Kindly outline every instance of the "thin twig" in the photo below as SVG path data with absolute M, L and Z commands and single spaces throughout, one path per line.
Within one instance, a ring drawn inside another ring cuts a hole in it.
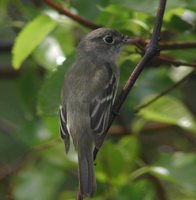
M 145 67 L 146 63 L 159 53 L 159 47 L 158 43 L 160 36 L 161 28 L 163 20 L 163 17 L 165 9 L 166 4 L 166 0 L 160 0 L 155 23 L 151 39 L 148 45 L 145 53 L 143 57 L 139 63 L 137 65 L 127 81 L 122 91 L 117 99 L 115 104 L 113 108 L 113 112 L 114 111 L 111 117 L 108 127 L 104 134 L 102 136 L 100 140 L 100 146 L 102 145 L 107 134 L 108 130 L 113 122 L 116 116 L 114 113 L 118 113 L 128 94 L 133 87 L 137 79 L 142 71 Z M 94 159 L 96 159 L 97 154 L 99 150 L 99 148 L 95 148 L 94 151 Z
M 192 42 L 183 42 L 185 43 L 179 42 L 163 43 L 160 44 L 160 49 L 163 50 L 172 50 L 187 49 L 196 48 L 196 42 L 194 41 Z
M 72 19 L 82 25 L 91 29 L 96 29 L 101 27 L 101 25 L 98 25 L 89 21 L 88 20 L 83 18 L 78 15 L 72 13 L 68 10 L 64 8 L 61 7 L 61 6 L 54 2 L 50 0 L 44 0 L 44 2 L 48 5 L 53 8 L 61 14 L 62 14 Z
M 169 57 L 162 55 L 161 55 L 157 58 L 161 61 L 162 61 L 167 64 L 171 64 L 175 66 L 185 66 L 192 67 L 196 68 L 196 63 L 190 63 L 184 62 L 169 58 Z
M 161 42 L 159 43 L 160 49 L 160 51 L 169 50 L 174 50 L 189 49 L 196 48 L 196 42 L 194 41 L 190 42 Z M 134 43 L 139 49 L 144 49 L 145 47 L 148 43 L 148 41 L 140 38 L 137 38 Z
M 158 95 L 153 98 L 146 103 L 142 104 L 142 105 L 137 107 L 134 111 L 134 113 L 136 113 L 140 111 L 141 109 L 145 108 L 153 103 L 162 97 L 175 89 L 180 85 L 186 81 L 192 73 L 189 74 L 183 78 L 179 81 L 174 84 L 164 91 L 162 92 Z

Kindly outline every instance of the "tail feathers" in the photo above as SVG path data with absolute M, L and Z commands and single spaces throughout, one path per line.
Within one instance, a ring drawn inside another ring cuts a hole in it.
M 94 169 L 93 156 L 92 151 L 82 151 L 78 152 L 79 170 L 79 176 L 80 192 L 82 196 L 91 196 L 95 193 L 96 189 L 96 182 L 95 178 Z

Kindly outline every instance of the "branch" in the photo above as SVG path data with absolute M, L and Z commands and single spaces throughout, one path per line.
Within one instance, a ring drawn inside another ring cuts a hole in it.
M 160 37 L 161 28 L 163 20 L 163 17 L 165 9 L 166 4 L 166 0 L 159 0 L 159 5 L 157 13 L 157 15 L 153 31 L 151 39 L 148 45 L 145 53 L 143 57 L 139 63 L 137 65 L 127 81 L 122 91 L 117 99 L 115 104 L 113 108 L 113 112 L 107 129 L 100 139 L 100 146 L 102 145 L 109 129 L 114 120 L 116 116 L 115 112 L 116 113 L 118 113 L 128 94 L 133 87 L 137 79 L 145 67 L 146 63 L 150 61 L 152 58 L 158 54 L 159 54 L 160 49 L 159 48 L 158 42 Z M 96 159 L 97 154 L 99 150 L 99 147 L 94 149 L 94 159 Z
M 194 41 L 190 42 L 160 42 L 159 45 L 160 45 L 160 49 L 161 51 L 168 50 L 172 50 L 189 49 L 196 48 L 196 42 Z M 139 38 L 137 38 L 134 43 L 139 49 L 143 50 L 146 46 L 148 42 L 146 40 Z
M 164 43 L 160 44 L 161 51 L 162 50 L 176 50 L 183 49 L 196 48 L 196 43 L 195 41 L 193 42 L 186 42 L 184 43 L 180 42 L 172 43 L 174 42 L 168 43 Z
M 167 94 L 178 87 L 180 85 L 186 81 L 192 73 L 189 74 L 183 78 L 179 81 L 177 82 L 167 89 L 159 94 L 159 95 L 156 96 L 146 103 L 136 108 L 134 112 L 135 113 L 139 112 L 141 109 L 145 108 L 159 99 L 163 96 Z
M 166 64 L 171 64 L 178 67 L 179 66 L 185 66 L 192 67 L 196 68 L 196 63 L 191 63 L 183 62 L 173 59 L 170 58 L 164 55 L 160 55 L 158 58 L 159 60 L 164 62 Z
M 164 54 L 160 54 L 158 57 L 153 59 L 153 61 L 161 61 L 160 64 L 173 65 L 178 67 L 184 65 L 182 66 L 192 67 L 196 68 L 196 63 L 190 63 L 179 61 L 174 58 L 171 57 Z M 172 45 L 166 44 L 159 44 L 160 50 L 169 50 L 170 48 L 174 50 L 178 50 L 174 48 L 181 48 L 179 47 L 186 48 L 194 48 L 194 45 L 191 46 L 190 44 L 195 44 L 193 43 L 172 43 Z M 139 39 L 135 39 L 134 41 L 134 45 L 140 50 L 135 49 L 137 50 L 135 51 L 141 55 L 144 55 L 146 44 L 147 46 L 147 42 L 145 40 Z M 190 46 L 187 45 L 189 44 Z M 196 46 L 195 47 L 196 49 Z M 168 49 L 167 48 L 168 46 Z M 162 49 L 163 48 L 165 49 Z
M 61 7 L 61 6 L 50 0 L 44 0 L 44 2 L 48 5 L 53 8 L 61 14 L 62 14 L 72 19 L 82 25 L 91 29 L 96 29 L 102 27 L 101 25 L 98 25 L 81 17 L 78 15 L 72 13 L 68 10 Z

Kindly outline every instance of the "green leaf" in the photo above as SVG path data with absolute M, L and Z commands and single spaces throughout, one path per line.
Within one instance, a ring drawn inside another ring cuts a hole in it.
M 127 200 L 131 199 L 136 200 L 150 200 L 155 199 L 155 191 L 154 191 L 152 183 L 149 182 L 151 181 L 145 180 L 138 180 L 134 182 L 133 182 L 130 184 L 126 184 L 121 187 L 119 187 L 118 192 L 112 199 L 117 200 Z
M 37 97 L 40 86 L 42 82 L 40 75 L 37 72 L 37 68 L 33 67 L 30 65 L 27 66 L 29 67 L 25 69 L 25 73 L 22 73 L 20 77 L 17 85 L 18 87 L 20 99 L 20 101 L 22 105 L 23 111 L 25 115 L 25 118 L 30 119 L 32 119 L 36 114 Z M 32 98 L 32 94 L 33 96 L 35 98 Z M 22 125 L 24 125 L 23 123 Z
M 183 20 L 180 16 L 174 15 L 173 15 L 168 24 L 168 27 L 171 31 L 172 29 L 175 30 L 184 31 L 184 32 L 190 29 L 191 29 L 191 25 L 187 22 Z
M 131 172 L 135 166 L 139 153 L 139 144 L 137 138 L 130 136 L 129 136 L 122 138 L 117 144 L 113 144 L 109 142 L 103 145 L 98 156 L 97 167 L 96 165 L 97 173 L 96 171 L 97 178 L 101 183 L 109 182 L 113 184 L 121 185 L 127 183 L 127 176 L 126 171 Z
M 147 107 L 140 110 L 139 114 L 145 118 L 145 119 L 159 122 L 164 123 L 166 123 L 179 126 L 184 129 L 196 133 L 196 122 L 194 117 L 193 116 L 182 102 L 174 98 L 168 96 L 164 96 L 148 106 Z M 144 102 L 148 101 L 149 97 L 148 95 L 148 98 L 144 99 Z
M 139 155 L 140 146 L 138 141 L 136 137 L 132 136 L 126 136 L 128 137 L 124 137 L 119 141 L 118 146 L 119 151 L 123 154 L 123 157 L 127 163 L 126 166 L 128 169 L 130 171 L 134 165 Z
M 98 156 L 98 161 L 96 161 L 100 164 L 96 166 L 97 171 L 98 169 L 97 177 L 98 179 L 103 181 L 107 180 L 109 182 L 114 181 L 112 182 L 118 183 L 123 181 L 124 182 L 126 180 L 122 180 L 120 177 L 124 173 L 121 173 L 125 171 L 123 169 L 125 165 L 125 160 L 122 152 L 117 148 L 115 147 L 117 146 L 109 142 L 108 142 L 104 144 L 104 145 L 101 149 Z
M 196 186 L 196 178 L 195 180 L 196 172 L 196 157 L 194 153 L 190 153 L 176 152 L 178 153 L 170 154 L 166 154 L 162 155 L 158 162 L 156 162 L 156 165 L 161 166 L 164 171 L 167 172 L 167 175 L 173 183 L 177 184 L 177 185 L 182 187 L 190 191 L 196 191 L 195 184 Z M 157 175 L 157 173 L 153 173 L 156 175 Z M 159 176 L 158 176 L 159 178 L 161 177 Z
M 16 39 L 13 49 L 12 53 L 13 55 L 12 63 L 14 68 L 17 69 L 19 69 L 22 63 L 32 52 L 41 42 L 55 27 L 56 25 L 55 21 L 53 21 L 50 17 L 45 15 L 40 15 L 42 16 L 39 16 L 35 19 L 27 24 L 22 31 L 21 31 Z
M 39 115 L 53 115 L 58 113 L 58 109 L 60 101 L 60 97 L 61 89 L 63 84 L 64 76 L 66 69 L 73 63 L 74 57 L 75 56 L 71 56 L 62 64 L 64 65 L 59 66 L 56 71 L 53 72 L 47 77 L 42 86 L 39 93 L 37 110 Z

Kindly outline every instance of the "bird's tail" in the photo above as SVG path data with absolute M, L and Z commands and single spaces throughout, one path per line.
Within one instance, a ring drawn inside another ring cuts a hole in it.
M 94 169 L 93 156 L 93 152 L 91 148 L 90 150 L 88 146 L 85 146 L 85 147 L 78 149 L 78 153 L 79 171 L 79 178 L 80 192 L 82 196 L 91 196 L 95 193 L 96 189 L 96 183 Z

